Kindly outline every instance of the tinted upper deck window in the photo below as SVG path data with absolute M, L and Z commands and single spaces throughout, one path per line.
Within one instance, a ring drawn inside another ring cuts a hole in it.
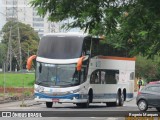
M 81 56 L 83 40 L 84 40 L 84 37 L 72 36 L 44 36 L 41 40 L 39 46 L 38 52 L 38 56 L 41 57 L 52 59 L 68 59 L 79 58 Z

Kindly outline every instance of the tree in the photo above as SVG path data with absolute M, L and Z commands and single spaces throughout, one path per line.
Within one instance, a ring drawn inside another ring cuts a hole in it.
M 158 56 L 160 49 L 160 41 L 159 43 L 160 35 L 160 13 L 159 15 L 160 7 L 160 1 L 156 0 L 99 0 L 49 0 L 51 1 L 45 0 L 32 0 L 31 5 L 37 8 L 38 13 L 42 16 L 49 15 L 49 21 L 62 21 L 68 19 L 72 19 L 72 22 L 64 24 L 66 28 L 78 27 L 94 35 L 105 35 L 108 42 L 117 48 L 124 48 L 129 51 L 131 55 L 135 55 L 140 53 L 145 56 L 151 57 L 157 54 Z
M 0 44 L 0 68 L 4 67 L 3 66 L 3 64 L 5 60 L 6 52 L 7 48 L 5 44 L 1 43 Z
M 3 34 L 4 32 L 2 43 L 6 45 L 8 48 L 8 44 L 10 35 L 10 31 L 11 29 L 11 33 L 12 49 L 13 57 L 12 64 L 13 62 L 12 67 L 14 70 L 15 68 L 15 67 L 18 63 L 18 68 L 19 70 L 18 58 L 19 60 L 19 55 L 18 38 L 18 27 L 19 29 L 20 34 L 19 35 L 21 44 L 22 58 L 22 68 L 25 68 L 26 66 L 26 61 L 29 56 L 29 55 L 36 54 L 38 46 L 39 39 L 37 31 L 36 33 L 33 28 L 28 25 L 24 24 L 20 22 L 14 22 L 10 21 L 6 23 L 2 29 Z M 5 56 L 7 56 L 7 50 L 5 53 Z
M 146 57 L 138 56 L 135 58 L 137 59 L 136 62 L 136 75 L 137 79 L 139 77 L 141 77 L 145 79 L 145 82 L 155 81 L 156 79 L 156 81 L 159 80 L 160 76 L 160 57 L 156 56 L 156 60 L 148 59 Z

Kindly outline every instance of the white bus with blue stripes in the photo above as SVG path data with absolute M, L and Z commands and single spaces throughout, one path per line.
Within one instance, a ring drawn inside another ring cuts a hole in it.
M 54 102 L 59 103 L 71 103 L 75 104 L 79 107 L 88 108 L 90 103 L 104 103 L 108 106 L 123 106 L 124 101 L 131 100 L 133 97 L 134 87 L 135 65 L 135 57 L 127 57 L 127 52 L 117 50 L 110 46 L 111 45 L 104 44 L 104 40 L 100 40 L 99 38 L 94 38 L 90 36 L 82 34 L 60 33 L 52 33 L 44 35 L 40 41 L 38 51 L 36 57 L 34 56 L 36 59 L 36 78 L 34 88 L 34 92 L 35 100 L 37 101 L 46 102 L 46 107 L 51 108 Z M 28 61 L 27 65 L 30 63 Z

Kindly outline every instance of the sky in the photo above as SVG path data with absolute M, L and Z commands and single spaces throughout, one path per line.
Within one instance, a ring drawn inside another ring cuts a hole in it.
M 0 0 L 0 32 L 2 28 L 5 23 L 5 17 L 4 12 L 4 8 L 2 4 L 2 0 Z
M 0 32 L 2 28 L 6 22 L 5 19 L 5 7 L 1 4 L 3 3 L 2 0 L 0 0 Z M 75 28 L 71 29 L 68 31 L 64 31 L 63 29 L 59 32 L 83 32 L 78 28 Z M 65 21 L 65 22 L 69 22 L 67 21 L 69 20 Z M 72 21 L 71 19 L 70 21 Z

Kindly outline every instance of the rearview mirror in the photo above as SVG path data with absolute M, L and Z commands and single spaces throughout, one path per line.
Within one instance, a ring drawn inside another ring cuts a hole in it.
M 77 65 L 76 69 L 77 67 L 77 71 L 81 71 L 82 64 L 83 60 L 85 57 L 86 56 L 81 56 L 83 57 L 79 58 Z
M 30 70 L 32 66 L 32 62 L 36 57 L 36 55 L 33 55 L 29 57 L 27 61 L 27 65 L 26 66 L 27 70 Z

